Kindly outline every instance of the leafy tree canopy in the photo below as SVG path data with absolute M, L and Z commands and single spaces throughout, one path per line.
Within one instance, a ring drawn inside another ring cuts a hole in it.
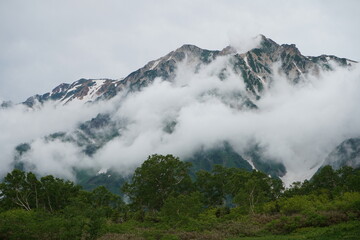
M 130 199 L 133 205 L 139 209 L 158 211 L 163 205 L 167 198 L 171 195 L 176 196 L 180 194 L 188 193 L 192 191 L 192 181 L 188 173 L 192 163 L 179 161 L 179 158 L 169 155 L 164 156 L 155 154 L 156 155 L 149 156 L 147 160 L 139 167 L 135 171 L 131 183 L 125 183 L 122 190 Z

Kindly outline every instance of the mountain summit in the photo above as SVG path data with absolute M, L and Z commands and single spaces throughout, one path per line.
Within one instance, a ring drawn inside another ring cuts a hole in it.
M 230 46 L 226 47 L 222 50 L 210 50 L 202 49 L 194 45 L 186 44 L 158 59 L 151 61 L 141 68 L 131 73 L 126 77 L 118 80 L 104 79 L 81 79 L 71 84 L 61 84 L 48 93 L 33 96 L 29 98 L 24 102 L 26 105 L 31 106 L 37 101 L 41 103 L 50 100 L 57 101 L 65 104 L 74 100 L 86 101 L 95 101 L 101 99 L 108 99 L 114 97 L 117 93 L 125 90 L 129 91 L 138 91 L 152 83 L 157 78 L 168 81 L 172 81 L 176 76 L 177 64 L 184 61 L 192 65 L 197 69 L 214 61 L 217 57 L 228 56 L 232 57 L 230 66 L 225 66 L 218 74 L 220 78 L 225 76 L 227 71 L 234 71 L 239 77 L 244 79 L 247 91 L 257 98 L 259 98 L 267 82 L 272 81 L 272 66 L 276 63 L 281 63 L 281 70 L 292 82 L 297 83 L 306 77 L 306 75 L 318 75 L 320 70 L 331 71 L 334 64 L 344 67 L 352 67 L 357 62 L 344 58 L 340 58 L 330 55 L 322 55 L 317 57 L 303 56 L 294 44 L 284 44 L 280 45 L 262 35 L 258 35 L 261 39 L 259 46 L 244 53 L 238 53 L 234 47 Z

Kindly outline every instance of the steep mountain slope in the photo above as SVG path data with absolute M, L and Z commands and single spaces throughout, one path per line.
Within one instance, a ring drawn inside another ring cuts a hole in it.
M 360 168 L 360 138 L 351 138 L 344 141 L 332 151 L 326 159 L 323 165 L 331 165 L 334 169 L 338 169 L 342 167 L 343 166 L 349 166 L 355 168 Z
M 46 144 L 59 142 L 73 144 L 87 161 L 95 161 L 85 164 L 89 170 L 83 169 L 75 164 L 70 164 L 82 184 L 92 186 L 106 180 L 111 182 L 106 176 L 110 175 L 116 181 L 123 178 L 115 175 L 127 172 L 125 166 L 137 167 L 145 158 L 140 153 L 171 153 L 181 155 L 182 159 L 193 162 L 195 171 L 201 169 L 211 170 L 214 163 L 229 167 L 240 167 L 249 170 L 255 168 L 277 177 L 283 177 L 287 172 L 287 166 L 279 156 L 279 150 L 267 151 L 272 139 L 262 140 L 263 135 L 246 130 L 247 126 L 242 126 L 242 120 L 250 115 L 253 120 L 244 123 L 254 125 L 250 129 L 264 129 L 261 125 L 268 125 L 256 118 L 263 110 L 264 104 L 261 100 L 270 96 L 266 94 L 282 79 L 292 86 L 302 86 L 326 73 L 339 69 L 352 69 L 358 64 L 354 61 L 329 55 L 322 55 L 317 57 L 303 56 L 294 44 L 278 44 L 260 34 L 260 45 L 244 53 L 230 46 L 218 51 L 207 50 L 191 45 L 184 45 L 164 56 L 149 63 L 120 80 L 100 79 L 81 79 L 71 84 L 62 84 L 47 93 L 30 97 L 22 104 L 40 112 L 43 105 L 54 104 L 58 111 L 75 103 L 83 103 L 90 106 L 97 104 L 108 107 L 94 113 L 92 118 L 84 122 L 76 122 L 72 129 L 60 130 L 43 136 L 41 148 L 46 148 Z M 25 143 L 19 142 L 15 152 L 15 163 L 26 168 L 28 159 L 33 155 L 32 141 Z M 210 125 L 202 131 L 195 129 L 208 125 L 207 121 L 217 122 L 216 117 L 229 114 L 230 131 L 226 125 Z M 203 115 L 201 109 L 208 106 L 217 108 L 209 116 Z M 348 154 L 343 156 L 340 165 L 348 161 L 359 162 L 358 158 L 351 159 Z M 95 174 L 103 168 L 112 174 Z M 301 155 L 302 151 L 296 145 L 292 151 Z M 185 144 L 192 138 L 197 139 L 193 144 Z M 207 139 L 210 132 L 215 132 L 211 137 L 217 141 Z M 359 145 L 357 141 L 351 149 L 357 149 Z M 188 115 L 193 106 L 197 110 Z M 192 137 L 181 138 L 187 134 Z M 236 128 L 245 128 L 237 132 Z M 306 163 L 304 168 L 312 164 Z M 337 159 L 330 162 L 339 162 Z

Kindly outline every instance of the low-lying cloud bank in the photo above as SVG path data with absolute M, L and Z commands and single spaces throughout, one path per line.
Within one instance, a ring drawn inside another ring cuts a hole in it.
M 22 158 L 36 172 L 43 174 L 54 174 L 62 177 L 73 178 L 73 168 L 113 169 L 123 174 L 129 174 L 146 159 L 148 155 L 155 153 L 176 155 L 183 159 L 190 156 L 201 147 L 210 149 L 225 141 L 229 142 L 238 153 L 243 154 L 251 141 L 262 145 L 266 155 L 283 163 L 288 171 L 283 180 L 288 183 L 310 177 L 322 163 L 328 154 L 345 139 L 360 136 L 360 96 L 358 92 L 360 88 L 360 72 L 359 67 L 350 70 L 338 67 L 333 72 L 322 72 L 318 78 L 308 77 L 305 82 L 294 85 L 280 74 L 274 75 L 274 81 L 268 85 L 261 99 L 255 102 L 259 109 L 247 109 L 242 106 L 245 97 L 249 96 L 245 89 L 243 80 L 229 70 L 225 80 L 220 80 L 216 75 L 223 67 L 229 65 L 231 56 L 217 58 L 214 62 L 195 72 L 185 63 L 179 64 L 177 78 L 172 82 L 156 79 L 154 83 L 141 91 L 130 94 L 125 98 L 116 97 L 109 101 L 90 105 L 80 105 L 72 104 L 55 108 L 51 103 L 47 104 L 40 110 L 29 110 L 21 106 L 0 110 L 0 149 L 1 175 L 10 170 L 14 152 L 14 147 L 20 143 L 34 141 L 30 152 Z M 74 144 L 57 141 L 48 142 L 41 138 L 54 132 L 74 130 L 79 124 L 96 116 L 98 112 L 109 113 L 114 121 L 126 123 L 126 127 L 119 129 L 121 135 L 111 140 L 91 157 L 84 155 L 81 149 Z

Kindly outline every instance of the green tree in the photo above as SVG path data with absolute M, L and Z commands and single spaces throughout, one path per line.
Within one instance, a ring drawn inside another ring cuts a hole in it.
M 35 235 L 36 229 L 38 225 L 37 224 L 35 219 L 35 215 L 34 211 L 27 210 L 23 209 L 15 209 L 6 211 L 0 214 L 0 239 L 37 239 Z
M 340 194 L 349 191 L 349 192 L 360 191 L 360 169 L 355 169 L 351 167 L 347 166 L 345 166 L 336 171 L 336 172 L 339 178 L 340 192 Z
M 226 169 L 219 165 L 215 165 L 213 170 L 211 173 L 204 170 L 201 170 L 196 173 L 196 180 L 195 184 L 197 189 L 203 196 L 203 201 L 206 206 L 216 206 L 223 205 L 225 202 L 226 193 L 225 192 L 225 186 L 227 181 L 226 174 Z
M 232 168 L 226 168 L 220 165 L 214 165 L 213 170 L 209 172 L 201 170 L 196 173 L 196 185 L 197 189 L 203 196 L 203 201 L 206 206 L 210 206 L 215 207 L 225 205 L 226 201 L 229 196 L 234 196 L 240 189 L 250 176 L 251 173 L 246 171 L 242 169 Z
M 233 200 L 237 205 L 241 206 L 248 207 L 250 213 L 254 214 L 256 206 L 272 200 L 276 200 L 280 195 L 283 189 L 282 182 L 277 179 L 274 179 L 261 172 L 255 170 L 252 171 L 250 176 L 240 189 L 235 195 Z
M 39 183 L 34 174 L 30 172 L 26 173 L 23 171 L 16 169 L 15 168 L 12 172 L 7 174 L 3 181 L 0 185 L 1 198 L 1 202 L 8 207 L 11 208 L 15 206 L 20 207 L 28 211 L 37 206 L 38 202 L 38 193 Z
M 311 193 L 312 191 L 312 186 L 309 180 L 304 180 L 304 182 L 297 181 L 292 183 L 289 188 L 284 191 L 283 196 L 288 197 L 292 197 L 298 195 L 306 195 Z
M 194 192 L 188 195 L 180 195 L 176 197 L 170 196 L 165 202 L 161 209 L 161 213 L 163 220 L 169 224 L 174 227 L 181 225 L 185 225 L 189 223 L 192 219 L 196 219 L 203 209 L 203 206 L 201 202 L 201 194 L 198 192 Z
M 245 185 L 251 177 L 251 172 L 246 171 L 242 169 L 228 169 L 229 173 L 226 176 L 227 181 L 226 182 L 226 193 L 230 194 L 234 198 L 236 194 L 243 189 L 244 189 Z
M 120 197 L 120 196 L 114 194 L 110 192 L 107 188 L 103 186 L 99 186 L 91 191 L 90 199 L 92 204 L 95 208 L 107 207 L 116 208 L 119 206 L 117 205 L 122 205 L 123 203 Z
M 12 172 L 7 174 L 0 186 L 1 197 L 0 200 L 2 206 L 6 206 L 5 209 L 10 209 L 16 207 L 20 207 L 28 211 L 41 208 L 45 209 L 51 212 L 64 208 L 69 203 L 71 198 L 75 197 L 79 192 L 81 187 L 76 185 L 72 182 L 56 178 L 50 175 L 43 177 L 39 181 L 31 171 L 27 173 L 18 169 L 14 169 Z
M 122 214 L 123 214 L 125 210 L 125 204 L 120 196 L 112 193 L 108 189 L 103 186 L 100 186 L 91 191 L 88 197 L 88 200 L 91 206 L 91 208 L 99 210 L 104 217 L 112 217 L 112 219 L 116 222 L 122 221 L 121 213 Z
M 331 166 L 326 166 L 322 168 L 321 168 L 319 172 L 314 175 L 312 179 L 312 184 L 314 189 L 319 190 L 325 189 L 330 191 L 330 192 L 334 191 L 340 182 L 339 176 L 337 174 Z
M 192 182 L 188 173 L 191 163 L 179 161 L 179 158 L 169 155 L 164 156 L 154 154 L 156 155 L 149 156 L 147 160 L 139 167 L 135 171 L 131 183 L 125 183 L 122 190 L 130 199 L 136 209 L 158 211 L 162 207 L 167 198 L 171 195 L 175 196 L 192 191 Z
M 78 195 L 81 188 L 80 186 L 76 185 L 72 182 L 63 180 L 64 179 L 55 178 L 51 175 L 47 175 L 49 176 L 42 177 L 40 180 L 42 188 L 41 189 L 41 198 L 44 208 L 52 212 L 57 210 L 62 209 L 67 206 L 70 202 L 70 200 Z

